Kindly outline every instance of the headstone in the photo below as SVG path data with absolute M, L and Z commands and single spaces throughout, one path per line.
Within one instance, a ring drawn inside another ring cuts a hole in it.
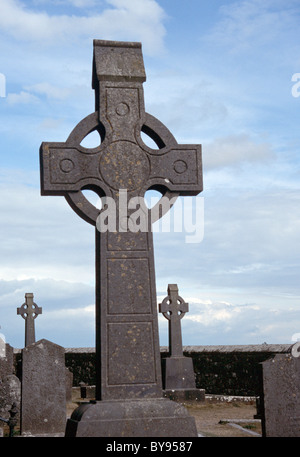
M 66 367 L 65 366 L 66 380 L 66 402 L 72 402 L 72 395 L 73 377 L 73 373 Z
M 262 362 L 262 397 L 260 403 L 261 409 L 262 431 L 264 437 L 300 437 L 300 353 L 293 355 L 293 351 L 289 354 L 278 354 L 273 358 Z
M 68 421 L 66 436 L 183 436 L 196 436 L 195 421 L 184 408 L 162 397 L 161 372 L 152 233 L 150 223 L 155 221 L 143 200 L 145 191 L 151 187 L 162 191 L 164 199 L 172 205 L 179 195 L 197 195 L 202 189 L 201 147 L 197 145 L 179 145 L 167 128 L 158 120 L 144 111 L 143 83 L 146 79 L 140 43 L 94 40 L 93 78 L 96 100 L 96 111 L 81 121 L 71 133 L 65 143 L 42 143 L 40 151 L 42 195 L 63 195 L 78 215 L 96 227 L 96 401 L 78 408 Z M 99 131 L 102 142 L 99 147 L 92 149 L 83 148 L 80 143 L 91 131 Z M 100 197 L 106 196 L 100 211 L 86 199 L 82 192 L 83 187 L 96 191 Z M 142 228 L 135 230 L 138 223 L 133 227 L 136 215 L 130 204 L 138 199 L 140 207 L 139 217 L 143 220 Z M 141 131 L 149 135 L 156 143 L 157 149 L 149 148 L 142 140 Z M 107 206 L 114 207 L 114 219 Z M 105 228 L 105 219 L 111 219 Z M 156 220 L 162 215 L 157 212 Z M 162 207 L 159 202 L 155 209 Z
M 196 399 L 201 401 L 205 401 L 205 389 L 196 389 L 195 377 L 192 358 L 183 355 L 181 320 L 189 309 L 187 304 L 178 294 L 178 288 L 177 284 L 168 284 L 168 296 L 159 305 L 159 310 L 168 321 L 169 339 L 169 347 L 170 357 L 163 358 L 163 384 L 165 391 L 165 395 L 173 399 Z
M 11 346 L 7 343 L 3 342 L 1 354 L 0 359 L 0 381 L 5 378 L 9 375 L 13 374 L 14 370 L 13 359 L 14 355 L 13 354 L 13 347 Z
M 20 381 L 17 376 L 13 375 L 8 375 L 4 377 L 0 383 L 0 416 L 6 419 L 9 419 L 9 412 L 12 405 L 15 404 L 18 410 L 20 412 L 21 389 L 21 385 Z M 19 420 L 19 413 L 15 419 Z
M 64 348 L 45 339 L 42 339 L 37 342 L 29 346 L 25 347 L 22 351 L 21 414 L 21 435 L 50 435 L 64 433 L 66 422 L 66 383 L 65 360 L 65 352 Z
M 17 314 L 22 316 L 25 321 L 25 348 L 35 342 L 35 328 L 34 321 L 38 315 L 38 314 L 42 314 L 42 308 L 37 306 L 33 301 L 33 293 L 25 293 L 25 303 L 21 307 L 17 308 Z
M 20 408 L 20 382 L 18 378 L 14 375 L 14 358 L 13 347 L 6 343 L 4 338 L 2 338 L 0 333 L 0 416 L 6 419 L 10 418 L 9 417 L 9 410 L 14 402 L 17 404 L 18 408 Z
M 5 353 L 5 339 L 4 334 L 3 336 L 0 332 L 0 360 L 4 358 L 5 358 L 6 354 Z

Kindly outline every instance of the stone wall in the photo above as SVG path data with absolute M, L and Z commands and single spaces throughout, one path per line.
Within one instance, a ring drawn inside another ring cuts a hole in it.
M 259 364 L 279 353 L 286 353 L 290 351 L 292 345 L 288 344 L 284 345 L 270 345 L 265 344 L 261 345 L 229 346 L 201 346 L 185 347 L 184 355 L 193 357 L 194 368 L 196 379 L 196 386 L 205 390 L 207 394 L 242 396 L 258 396 L 260 391 Z
M 263 344 L 261 345 L 221 346 L 184 346 L 184 355 L 193 358 L 194 369 L 196 378 L 196 384 L 197 388 L 205 389 L 207 394 L 242 396 L 259 396 L 259 364 L 279 353 L 289 353 L 293 344 Z M 73 386 L 79 386 L 80 381 L 89 385 L 95 385 L 95 352 L 94 348 L 66 348 L 65 357 L 66 365 L 73 374 Z M 161 358 L 169 356 L 167 347 L 161 347 Z M 16 363 L 20 356 L 19 351 L 15 349 Z

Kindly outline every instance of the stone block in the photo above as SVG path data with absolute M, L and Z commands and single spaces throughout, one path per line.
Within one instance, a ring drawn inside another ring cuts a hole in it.
M 66 383 L 65 360 L 65 351 L 63 347 L 44 339 L 25 347 L 22 351 L 22 391 L 21 414 L 21 435 L 33 435 L 50 434 L 64 432 L 66 423 Z

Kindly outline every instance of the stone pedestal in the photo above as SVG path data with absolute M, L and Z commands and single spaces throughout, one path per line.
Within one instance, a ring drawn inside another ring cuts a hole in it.
M 3 341 L 0 336 L 0 381 L 4 379 L 7 375 L 12 375 L 14 370 L 13 367 L 13 347 Z
M 192 358 L 182 356 L 184 357 L 171 357 L 162 360 L 162 368 L 164 383 L 164 389 L 163 393 L 164 397 L 168 398 L 175 401 L 205 401 L 205 389 L 197 389 L 196 386 Z
M 182 389 L 164 390 L 163 393 L 164 397 L 168 398 L 171 400 L 182 402 L 189 401 L 205 402 L 205 389 L 199 389 L 195 388 L 193 389 Z
M 181 405 L 164 398 L 154 398 L 153 399 L 127 400 L 95 401 L 81 404 L 73 413 L 71 417 L 67 422 L 66 432 L 65 437 L 165 437 L 197 437 L 197 432 L 194 418 L 188 414 L 186 409 Z
M 162 360 L 162 367 L 164 383 L 165 390 L 180 389 L 195 389 L 195 379 L 194 375 L 193 362 L 192 358 L 188 357 L 171 357 Z

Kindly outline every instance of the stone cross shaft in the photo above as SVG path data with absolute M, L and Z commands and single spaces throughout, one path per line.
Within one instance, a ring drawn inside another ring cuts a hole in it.
M 183 355 L 182 339 L 181 324 L 181 320 L 185 314 L 185 313 L 189 311 L 188 305 L 178 294 L 178 288 L 177 284 L 168 284 L 168 295 L 162 302 L 159 306 L 159 310 L 164 316 L 168 320 L 169 326 L 169 349 L 171 357 L 182 357 Z
M 42 307 L 38 307 L 33 301 L 33 293 L 25 293 L 25 303 L 21 307 L 17 308 L 17 314 L 22 316 L 23 319 L 25 319 L 25 348 L 31 344 L 35 343 L 35 326 L 34 321 L 39 314 L 42 314 Z
M 56 143 L 42 143 L 40 150 L 41 176 L 41 195 L 63 195 L 79 216 L 96 227 L 96 400 L 111 400 L 161 396 L 161 375 L 152 232 L 150 217 L 146 231 L 120 230 L 121 217 L 117 211 L 117 222 L 115 231 L 99 231 L 96 223 L 101 211 L 92 205 L 82 193 L 83 188 L 93 190 L 101 197 L 111 197 L 119 209 L 121 190 L 126 190 L 128 198 L 143 197 L 147 189 L 156 189 L 170 200 L 180 195 L 197 195 L 202 189 L 201 145 L 179 145 L 167 128 L 157 119 L 145 112 L 143 90 L 143 83 L 146 79 L 140 43 L 94 40 L 93 73 L 92 85 L 95 92 L 95 112 L 83 119 L 70 134 L 66 142 Z M 101 139 L 101 145 L 90 150 L 81 146 L 83 138 L 93 131 L 97 131 Z M 158 148 L 150 148 L 142 140 L 141 131 L 155 142 Z

